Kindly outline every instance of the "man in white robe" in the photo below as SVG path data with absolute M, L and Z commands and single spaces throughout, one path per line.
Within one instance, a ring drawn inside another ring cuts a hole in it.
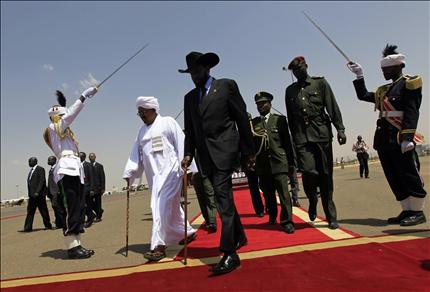
M 144 122 L 139 131 L 124 171 L 123 177 L 127 182 L 129 186 L 145 172 L 151 195 L 151 206 L 153 221 L 151 244 L 151 251 L 144 254 L 145 258 L 151 261 L 158 261 L 166 256 L 165 250 L 168 245 L 176 244 L 184 238 L 184 213 L 180 204 L 183 171 L 180 162 L 183 158 L 184 148 L 184 134 L 178 123 L 172 117 L 162 117 L 159 113 L 159 107 L 158 100 L 154 97 L 142 97 L 137 97 L 136 104 L 138 115 Z M 195 230 L 187 223 L 188 242 L 196 238 Z

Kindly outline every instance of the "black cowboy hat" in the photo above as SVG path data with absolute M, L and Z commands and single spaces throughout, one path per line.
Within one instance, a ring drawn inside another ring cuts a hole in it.
M 220 60 L 217 54 L 211 52 L 203 54 L 204 53 L 198 52 L 194 52 L 194 51 L 189 53 L 186 57 L 187 69 L 179 69 L 178 71 L 181 73 L 189 73 L 191 68 L 198 64 L 205 65 L 209 66 L 211 68 L 215 66 L 219 63 Z

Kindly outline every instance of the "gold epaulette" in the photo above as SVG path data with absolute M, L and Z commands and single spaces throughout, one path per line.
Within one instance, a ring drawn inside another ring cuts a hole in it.
M 375 94 L 375 110 L 380 109 L 381 109 L 382 103 L 383 100 L 389 88 L 390 84 L 386 84 L 381 86 L 380 86 L 376 89 Z
M 410 90 L 414 90 L 418 89 L 422 87 L 422 79 L 420 75 L 411 76 L 409 75 L 405 75 L 405 77 L 406 89 Z

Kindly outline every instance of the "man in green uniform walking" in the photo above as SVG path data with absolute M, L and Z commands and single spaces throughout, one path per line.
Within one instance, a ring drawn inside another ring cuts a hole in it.
M 294 233 L 294 226 L 292 218 L 292 203 L 288 187 L 288 175 L 295 171 L 295 155 L 293 145 L 290 136 L 287 120 L 285 116 L 274 114 L 270 112 L 273 95 L 267 92 L 258 92 L 255 96 L 255 101 L 261 117 L 255 117 L 252 121 L 254 132 L 258 134 L 254 139 L 257 151 L 256 171 L 259 178 L 260 185 L 266 197 L 266 203 L 269 213 L 269 224 L 274 225 L 276 222 L 278 211 L 276 196 L 276 192 L 278 193 L 281 207 L 280 223 L 284 231 L 289 234 Z
M 308 211 L 310 220 L 314 221 L 317 215 L 317 186 L 321 193 L 321 199 L 326 218 L 329 223 L 329 229 L 338 229 L 336 209 L 333 199 L 333 176 L 332 131 L 331 123 L 337 130 L 337 138 L 340 145 L 346 144 L 345 128 L 342 121 L 341 113 L 329 84 L 323 77 L 312 77 L 308 75 L 306 62 L 303 56 L 298 56 L 291 61 L 288 67 L 298 80 L 286 88 L 285 100 L 289 124 L 295 146 L 299 170 L 301 171 L 304 190 L 309 200 L 309 207 Z

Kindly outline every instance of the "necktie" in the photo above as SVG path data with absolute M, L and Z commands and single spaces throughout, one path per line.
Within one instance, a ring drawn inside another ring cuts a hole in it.
M 29 173 L 28 176 L 28 181 L 30 181 L 32 175 L 33 169 L 34 168 L 31 168 Z
M 262 123 L 264 128 L 266 129 L 266 117 L 265 116 L 261 116 Z
M 206 89 L 204 86 L 200 88 L 200 103 L 206 94 Z

